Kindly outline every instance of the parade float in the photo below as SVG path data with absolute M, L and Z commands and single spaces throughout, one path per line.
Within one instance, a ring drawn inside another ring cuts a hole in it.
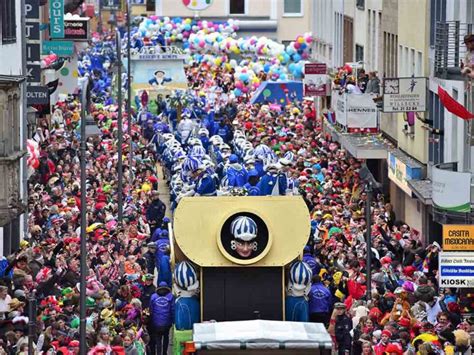
M 311 283 L 311 269 L 304 263 L 298 260 L 310 234 L 308 209 L 300 196 L 249 197 L 229 196 L 213 198 L 199 197 L 183 198 L 175 211 L 173 228 L 170 227 L 171 262 L 174 267 L 174 289 L 177 296 L 176 306 L 175 345 L 175 354 L 187 353 L 208 354 L 232 354 L 244 351 L 262 354 L 277 352 L 283 354 L 330 354 L 332 341 L 323 324 L 287 321 L 295 318 L 294 314 L 300 305 L 305 302 L 305 294 Z

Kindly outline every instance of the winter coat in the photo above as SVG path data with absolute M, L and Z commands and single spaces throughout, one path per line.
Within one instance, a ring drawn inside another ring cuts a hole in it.
M 160 200 L 156 199 L 149 205 L 146 211 L 146 216 L 148 223 L 152 224 L 153 225 L 160 225 L 162 222 L 162 220 L 165 216 L 166 209 L 166 205 Z
M 328 313 L 331 311 L 333 304 L 333 298 L 331 293 L 329 289 L 320 282 L 312 285 L 309 295 L 309 313 Z
M 217 192 L 216 191 L 216 186 L 215 181 L 212 176 L 209 175 L 205 173 L 199 177 L 196 184 L 195 193 L 196 196 L 216 196 Z
M 160 259 L 158 275 L 158 284 L 163 281 L 170 285 L 172 284 L 172 275 L 170 261 L 170 257 L 167 255 L 163 255 Z
M 246 169 L 240 164 L 236 163 L 238 164 L 231 164 L 228 168 L 226 172 L 229 187 L 242 187 L 247 183 L 248 177 L 248 173 Z
M 199 299 L 196 297 L 180 297 L 176 300 L 175 307 L 175 326 L 177 330 L 192 330 L 195 323 L 199 323 L 200 319 L 200 308 Z
M 286 195 L 287 185 L 286 177 L 282 174 L 274 175 L 267 173 L 262 177 L 257 186 L 259 187 L 262 196 L 275 195 Z
M 150 300 L 150 309 L 151 325 L 154 327 L 165 327 L 173 325 L 174 315 L 174 302 L 175 304 L 174 296 L 168 288 L 159 288 L 152 296 Z
M 308 303 L 304 296 L 299 297 L 293 296 L 287 296 L 285 302 L 285 312 L 287 321 L 302 322 L 309 322 L 309 312 Z

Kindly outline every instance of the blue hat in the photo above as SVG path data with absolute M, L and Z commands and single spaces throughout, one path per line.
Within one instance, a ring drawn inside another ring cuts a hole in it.
M 174 278 L 176 283 L 178 287 L 184 290 L 192 290 L 196 289 L 199 285 L 198 280 L 197 273 L 194 267 L 189 261 L 184 261 L 177 264 L 174 273 Z
M 255 221 L 251 218 L 246 216 L 239 216 L 233 220 L 231 224 L 231 232 L 235 239 L 239 239 L 248 242 L 256 238 L 257 234 L 257 225 Z
M 238 162 L 238 158 L 237 155 L 233 154 L 232 153 L 229 157 L 229 163 L 236 163 Z
M 300 261 L 296 261 L 290 266 L 289 279 L 295 289 L 304 290 L 311 281 L 312 277 L 312 271 L 308 264 L 304 262 Z
M 168 283 L 166 281 L 162 281 L 159 283 L 159 287 L 169 287 Z
M 248 171 L 248 176 L 250 177 L 254 176 L 258 176 L 259 174 L 257 170 L 255 169 L 250 169 L 252 170 Z

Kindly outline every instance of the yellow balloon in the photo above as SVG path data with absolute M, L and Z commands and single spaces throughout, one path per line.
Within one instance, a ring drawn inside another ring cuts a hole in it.
M 297 43 L 303 44 L 304 42 L 304 38 L 303 37 L 299 37 L 297 41 L 299 42 Z

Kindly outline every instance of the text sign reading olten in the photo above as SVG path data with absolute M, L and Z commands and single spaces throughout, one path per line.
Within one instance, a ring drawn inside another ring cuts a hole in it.
M 474 225 L 443 225 L 443 250 L 448 251 L 474 251 Z

